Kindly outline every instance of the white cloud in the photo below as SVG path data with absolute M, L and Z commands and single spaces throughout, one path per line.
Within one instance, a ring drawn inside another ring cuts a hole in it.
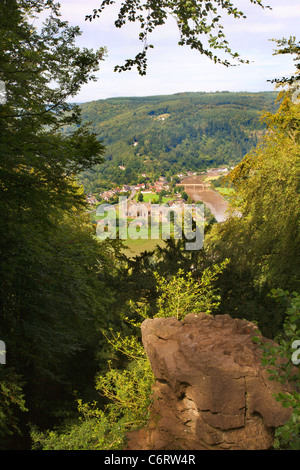
M 285 24 L 281 22 L 274 23 L 256 22 L 250 22 L 246 23 L 240 22 L 234 24 L 230 26 L 230 31 L 236 33 L 242 33 L 259 34 L 261 33 L 270 35 L 270 33 L 274 34 L 285 29 Z
M 136 71 L 113 73 L 114 66 L 123 64 L 125 59 L 133 57 L 142 47 L 142 43 L 138 40 L 139 24 L 130 23 L 119 29 L 114 26 L 121 0 L 115 5 L 108 6 L 102 17 L 91 22 L 86 22 L 84 17 L 100 5 L 100 0 L 60 0 L 61 5 L 62 19 L 69 21 L 73 25 L 79 25 L 83 33 L 77 42 L 81 46 L 95 49 L 101 46 L 108 46 L 108 55 L 98 74 L 99 82 L 86 84 L 78 96 L 78 101 L 86 101 L 106 98 L 114 96 L 141 96 L 174 93 L 184 91 L 213 91 L 226 89 L 232 91 L 252 91 L 273 90 L 273 85 L 266 80 L 286 75 L 294 68 L 291 60 L 287 57 L 273 56 L 275 44 L 268 42 L 271 37 L 287 37 L 297 34 L 299 28 L 300 0 L 287 0 L 287 5 L 281 0 L 265 0 L 265 4 L 270 4 L 272 10 L 262 9 L 248 0 L 237 0 L 239 9 L 245 12 L 247 19 L 235 19 L 224 15 L 223 23 L 232 49 L 238 51 L 243 58 L 253 60 L 250 65 L 228 68 L 213 64 L 210 60 L 185 46 L 181 47 L 177 44 L 179 35 L 176 23 L 171 17 L 166 26 L 157 28 L 148 40 L 156 47 L 149 51 L 147 77 L 140 77 Z

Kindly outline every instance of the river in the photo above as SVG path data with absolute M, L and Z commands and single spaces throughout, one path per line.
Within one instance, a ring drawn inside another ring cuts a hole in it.
M 185 186 L 188 185 L 198 184 L 203 185 L 203 177 L 211 176 L 215 176 L 217 174 L 214 172 L 209 172 L 205 175 L 201 176 L 197 175 L 184 178 L 179 184 L 185 187 L 185 191 L 195 202 L 202 201 L 210 210 L 218 222 L 223 222 L 226 218 L 226 211 L 228 207 L 228 203 L 220 193 L 209 188 L 204 186 L 199 188 L 191 186 Z

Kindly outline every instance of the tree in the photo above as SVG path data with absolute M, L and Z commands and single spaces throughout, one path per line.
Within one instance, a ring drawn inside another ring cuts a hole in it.
M 241 234 L 248 249 L 247 256 L 258 276 L 273 283 L 277 287 L 293 289 L 297 287 L 298 267 L 298 252 L 297 245 L 299 241 L 298 225 L 299 221 L 299 194 L 298 190 L 299 176 L 298 160 L 299 150 L 300 122 L 300 110 L 299 105 L 293 104 L 289 93 L 281 95 L 282 102 L 278 112 L 273 115 L 268 113 L 265 117 L 269 131 L 263 140 L 231 173 L 230 179 L 235 190 L 232 212 L 234 219 L 234 211 L 239 211 L 242 215 L 239 226 L 243 228 Z
M 142 193 L 140 191 L 137 196 L 137 201 L 139 202 L 143 202 L 144 198 Z
M 258 321 L 267 335 L 275 335 L 282 327 L 284 310 L 275 306 L 268 296 L 271 289 L 276 288 L 292 291 L 299 289 L 299 209 L 300 205 L 299 186 L 300 105 L 292 100 L 293 87 L 278 93 L 279 110 L 274 113 L 266 113 L 264 118 L 269 130 L 258 144 L 235 168 L 226 179 L 235 190 L 231 199 L 229 217 L 224 223 L 215 225 L 206 241 L 206 245 L 213 260 L 227 258 L 231 261 L 221 281 L 223 285 L 221 311 L 233 311 L 238 316 L 247 314 L 247 319 Z
M 85 127 L 81 127 L 71 134 L 63 135 L 60 131 L 64 125 L 72 123 L 79 125 L 79 108 L 69 104 L 65 101 L 76 94 L 82 85 L 93 78 L 93 72 L 98 69 L 104 51 L 81 51 L 74 45 L 75 39 L 81 33 L 77 27 L 69 27 L 67 23 L 60 20 L 56 7 L 52 1 L 26 2 L 17 2 L 13 0 L 6 0 L 0 4 L 1 24 L 0 54 L 1 66 L 0 79 L 5 83 L 7 100 L 0 108 L 1 144 L 1 152 L 2 156 L 0 174 L 2 182 L 1 198 L 4 205 L 23 207 L 40 215 L 56 203 L 64 205 L 83 203 L 83 196 L 79 194 L 77 188 L 73 183 L 74 177 L 84 168 L 90 168 L 97 163 L 102 162 L 103 147 L 94 135 L 90 134 Z M 51 14 L 39 34 L 26 19 L 44 6 L 51 9 Z M 35 7 L 30 8 L 31 2 Z
M 133 66 L 137 66 L 138 71 L 142 75 L 146 75 L 147 63 L 147 51 L 154 46 L 148 42 L 149 35 L 159 26 L 164 25 L 169 17 L 175 18 L 180 34 L 179 46 L 187 45 L 205 55 L 216 63 L 220 63 L 226 66 L 232 65 L 227 59 L 220 58 L 215 51 L 220 50 L 224 51 L 230 58 L 242 63 L 247 61 L 241 59 L 238 53 L 232 51 L 226 38 L 220 15 L 222 11 L 236 18 L 245 18 L 244 13 L 236 8 L 232 1 L 216 0 L 209 2 L 204 2 L 201 0 L 167 0 L 156 2 L 149 0 L 124 0 L 119 11 L 118 17 L 115 23 L 115 27 L 120 28 L 128 22 L 138 22 L 140 26 L 139 40 L 143 43 L 143 50 L 137 54 L 134 59 L 127 59 L 124 65 L 115 67 L 116 71 L 130 70 Z M 86 15 L 86 19 L 90 21 L 99 17 L 105 8 L 115 3 L 114 0 L 103 0 L 99 9 L 94 9 L 93 14 Z M 250 3 L 257 5 L 263 8 L 262 0 L 250 0 Z M 206 43 L 202 39 L 201 35 L 205 35 Z
M 214 284 L 215 280 L 225 267 L 229 260 L 225 260 L 220 266 L 215 265 L 212 269 L 205 269 L 201 274 L 201 279 L 194 280 L 191 270 L 186 275 L 183 269 L 179 269 L 175 276 L 165 278 L 156 273 L 155 274 L 157 281 L 157 288 L 159 295 L 157 302 L 157 310 L 156 317 L 175 317 L 180 321 L 189 313 L 198 313 L 203 312 L 210 314 L 216 307 L 219 303 L 220 298 Z
M 20 1 L 5 0 L 0 3 L 0 80 L 5 83 L 7 101 L 0 105 L 0 237 L 0 311 L 0 337 L 7 346 L 7 364 L 0 369 L 1 390 L 0 395 L 1 422 L 5 425 L 0 430 L 2 437 L 17 429 L 19 413 L 29 409 L 28 419 L 43 422 L 63 410 L 62 404 L 70 392 L 70 384 L 80 383 L 76 361 L 71 362 L 72 357 L 82 358 L 94 341 L 92 334 L 105 311 L 99 300 L 99 293 L 104 291 L 103 284 L 97 276 L 99 264 L 106 256 L 100 249 L 82 212 L 86 206 L 84 195 L 76 183 L 76 176 L 83 170 L 103 161 L 103 146 L 86 127 L 80 127 L 79 107 L 68 104 L 66 100 L 75 96 L 82 85 L 92 80 L 105 51 L 80 50 L 74 43 L 81 30 L 61 21 L 58 6 L 51 0 Z M 49 9 L 49 17 L 39 32 L 31 24 L 33 17 L 45 9 Z M 75 124 L 75 131 L 63 132 L 65 125 Z
M 140 338 L 136 331 L 131 335 L 126 337 L 111 330 L 106 337 L 114 350 L 126 357 L 126 364 L 122 369 L 114 367 L 110 360 L 106 374 L 99 374 L 96 379 L 96 388 L 108 401 L 104 410 L 98 408 L 96 403 L 83 403 L 81 399 L 77 402 L 81 419 L 54 430 L 40 432 L 33 427 L 32 434 L 34 449 L 41 450 L 122 450 L 126 445 L 126 435 L 130 432 L 147 426 L 150 415 L 154 378 L 151 366 Z M 182 270 L 178 271 L 177 275 L 169 279 L 159 276 L 156 272 L 158 297 L 156 317 L 166 317 L 173 316 L 180 320 L 192 311 L 196 313 L 205 311 L 208 315 L 218 302 L 218 295 L 213 285 L 214 281 L 227 263 L 221 265 L 204 271 L 199 281 L 193 280 L 190 271 L 186 276 Z M 142 309 L 140 305 L 136 312 L 135 330 L 140 328 L 141 322 L 146 318 L 152 318 L 153 313 L 147 304 L 148 309 Z
M 186 201 L 187 201 L 189 196 L 188 195 L 186 192 L 187 191 L 183 191 L 181 194 L 182 198 Z
M 275 380 L 281 383 L 287 390 L 275 395 L 276 400 L 281 403 L 283 407 L 290 408 L 292 413 L 289 419 L 284 425 L 277 428 L 275 432 L 275 438 L 273 447 L 277 449 L 300 450 L 300 395 L 299 391 L 300 381 L 300 370 L 295 366 L 299 366 L 300 346 L 300 295 L 295 292 L 291 294 L 280 289 L 271 291 L 271 296 L 279 301 L 284 299 L 284 303 L 288 305 L 282 331 L 276 338 L 276 343 L 270 343 L 262 340 L 260 336 L 254 338 L 254 341 L 258 343 L 263 350 L 262 364 L 266 369 L 269 375 L 269 380 Z

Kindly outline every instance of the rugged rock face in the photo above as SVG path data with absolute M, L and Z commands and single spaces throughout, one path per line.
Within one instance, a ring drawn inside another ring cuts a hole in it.
M 128 448 L 138 450 L 194 450 L 219 449 L 246 450 L 267 449 L 272 446 L 274 429 L 287 421 L 291 412 L 275 401 L 273 394 L 282 391 L 282 386 L 276 382 L 270 381 L 266 372 L 261 365 L 261 350 L 251 339 L 255 334 L 255 325 L 244 320 L 234 319 L 227 315 L 211 316 L 204 314 L 190 314 L 182 321 L 178 321 L 174 318 L 158 318 L 144 321 L 142 328 L 143 343 L 156 379 L 153 389 L 153 402 L 150 422 L 148 428 L 129 434 Z

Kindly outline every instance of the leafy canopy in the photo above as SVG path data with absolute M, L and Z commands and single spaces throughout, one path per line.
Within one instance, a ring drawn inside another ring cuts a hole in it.
M 91 233 L 90 225 L 81 214 L 86 200 L 75 182 L 76 174 L 102 161 L 103 145 L 84 127 L 78 128 L 80 117 L 78 108 L 67 103 L 85 83 L 92 79 L 103 56 L 103 51 L 80 50 L 75 43 L 80 30 L 61 20 L 58 6 L 52 0 L 26 1 L 6 0 L 0 2 L 0 80 L 5 83 L 7 101 L 0 106 L 0 337 L 6 344 L 9 358 L 6 367 L 0 369 L 0 435 L 4 437 L 19 430 L 19 413 L 29 409 L 28 420 L 38 411 L 38 421 L 57 410 L 67 393 L 67 383 L 76 381 L 75 360 L 72 365 L 73 378 L 64 361 L 78 353 L 86 338 L 91 341 L 91 331 L 95 331 L 95 311 L 101 316 L 105 302 L 100 302 L 98 293 L 104 290 L 95 273 L 102 255 Z M 49 10 L 49 16 L 39 31 L 33 25 L 33 18 L 45 9 Z M 64 135 L 61 129 L 67 122 L 77 125 L 74 131 Z
M 152 402 L 152 388 L 155 379 L 147 355 L 138 334 L 126 336 L 110 328 L 110 333 L 104 332 L 105 336 L 112 347 L 112 356 L 117 352 L 127 359 L 127 365 L 121 369 L 113 367 L 110 359 L 106 373 L 99 374 L 96 378 L 96 390 L 107 399 L 107 403 L 104 409 L 99 409 L 96 402 L 90 403 L 85 403 L 78 399 L 78 410 L 80 414 L 80 419 L 57 430 L 42 432 L 33 427 L 31 434 L 34 449 L 53 450 L 119 450 L 125 447 L 127 433 L 146 426 L 150 416 L 150 406 Z M 204 271 L 199 283 L 191 278 L 190 273 L 185 276 L 183 270 L 179 270 L 170 280 L 156 274 L 159 296 L 157 302 L 157 312 L 150 311 L 148 304 L 145 310 L 140 309 L 134 313 L 143 320 L 146 318 L 175 316 L 178 320 L 182 320 L 190 312 L 198 313 L 204 311 L 209 314 L 218 301 L 218 296 L 213 283 L 227 264 L 227 260 L 221 265 Z M 141 327 L 139 322 L 136 326 Z
M 281 104 L 275 113 L 266 113 L 263 117 L 267 127 L 267 132 L 256 147 L 249 153 L 242 160 L 227 177 L 227 182 L 234 190 L 231 198 L 228 219 L 223 224 L 216 224 L 206 239 L 208 249 L 213 259 L 219 261 L 226 257 L 231 259 L 225 276 L 221 279 L 222 285 L 221 292 L 222 296 L 221 311 L 232 311 L 244 317 L 246 311 L 248 319 L 259 321 L 261 328 L 267 328 L 267 335 L 276 333 L 282 326 L 284 312 L 280 306 L 274 306 L 274 301 L 267 296 L 273 288 L 280 288 L 290 292 L 299 290 L 299 179 L 300 107 L 299 100 L 295 99 L 295 86 L 297 82 L 290 84 L 285 81 L 279 84 L 285 87 L 279 92 L 277 102 Z M 283 44 L 294 54 L 294 40 Z M 294 76 L 298 77 L 299 63 Z
M 69 26 L 67 22 L 61 21 L 57 7 L 52 1 L 26 2 L 17 2 L 13 0 L 7 0 L 0 3 L 0 80 L 5 83 L 7 103 L 0 105 L 0 129 L 1 137 L 0 146 L 1 158 L 0 171 L 2 204 L 7 206 L 9 211 L 24 207 L 41 219 L 41 214 L 58 204 L 65 207 L 69 204 L 79 204 L 82 199 L 73 183 L 74 176 L 79 172 L 103 161 L 103 147 L 93 134 L 89 133 L 85 126 L 77 127 L 80 123 L 79 108 L 66 102 L 77 93 L 81 86 L 94 78 L 94 73 L 98 68 L 103 55 L 103 49 L 95 52 L 86 49 L 82 50 L 75 46 L 75 41 L 80 32 L 79 28 Z M 49 16 L 39 32 L 32 24 L 33 17 L 44 7 L 50 8 Z M 61 128 L 68 123 L 76 124 L 75 131 L 66 135 L 62 135 Z
M 286 423 L 275 430 L 274 449 L 299 450 L 300 446 L 300 395 L 299 391 L 300 381 L 300 371 L 299 367 L 300 323 L 300 295 L 296 292 L 290 293 L 281 289 L 273 289 L 270 295 L 275 298 L 278 302 L 284 300 L 288 305 L 282 331 L 276 338 L 276 343 L 270 343 L 260 337 L 253 338 L 253 340 L 259 344 L 263 351 L 262 358 L 262 364 L 267 370 L 269 380 L 274 380 L 284 385 L 283 391 L 275 395 L 276 401 L 280 402 L 283 407 L 292 409 L 292 413 L 289 419 Z

